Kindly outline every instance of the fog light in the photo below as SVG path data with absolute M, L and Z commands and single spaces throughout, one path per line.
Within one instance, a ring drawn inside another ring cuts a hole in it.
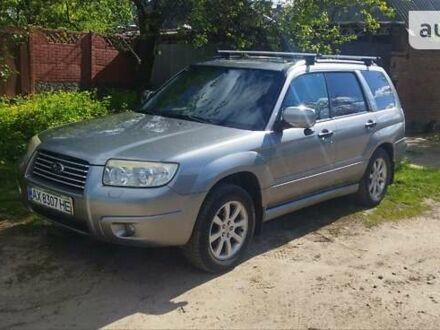
M 129 237 L 131 237 L 135 235 L 135 227 L 133 224 L 129 224 L 113 223 L 111 226 L 112 231 L 115 236 L 124 238 Z
M 128 237 L 134 236 L 135 232 L 135 226 L 131 224 L 126 224 L 124 225 L 125 235 L 123 236 Z

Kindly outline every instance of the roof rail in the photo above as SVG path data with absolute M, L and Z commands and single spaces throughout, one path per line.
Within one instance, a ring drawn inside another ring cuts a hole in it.
M 288 52 L 255 51 L 222 50 L 221 50 L 218 50 L 218 53 L 222 56 L 228 59 L 232 56 L 253 57 L 251 56 L 258 57 L 260 56 L 265 57 L 276 57 L 290 59 L 304 59 L 307 65 L 313 65 L 317 61 L 321 59 L 330 60 L 336 60 L 359 61 L 364 62 L 367 66 L 371 66 L 374 63 L 381 59 L 380 57 L 368 56 L 337 55 L 326 55 L 315 53 Z

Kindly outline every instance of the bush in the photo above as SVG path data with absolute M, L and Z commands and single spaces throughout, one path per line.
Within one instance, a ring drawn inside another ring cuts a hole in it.
M 14 160 L 22 155 L 30 138 L 37 133 L 49 128 L 65 124 L 97 117 L 103 116 L 110 113 L 128 109 L 128 105 L 123 106 L 124 101 L 120 101 L 121 97 L 112 98 L 112 96 L 108 96 L 101 98 L 97 98 L 94 92 L 85 91 L 83 92 L 53 92 L 37 94 L 29 97 L 20 97 L 10 100 L 0 99 L 0 160 Z M 111 108 L 118 105 L 119 109 Z
M 132 110 L 136 107 L 137 95 L 135 91 L 126 90 L 118 89 L 110 89 L 105 91 L 101 92 L 102 97 L 107 98 L 109 102 L 109 110 L 113 112 L 119 112 L 123 111 Z

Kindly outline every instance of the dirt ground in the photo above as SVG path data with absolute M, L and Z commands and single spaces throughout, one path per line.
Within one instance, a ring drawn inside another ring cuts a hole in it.
M 218 276 L 202 273 L 188 266 L 177 249 L 144 249 L 112 246 L 48 226 L 32 228 L 22 225 L 0 222 L 0 328 L 58 329 L 63 328 L 108 328 L 112 329 L 141 328 L 339 328 L 353 329 L 402 328 L 439 328 L 440 322 L 440 205 L 433 205 L 432 210 L 417 218 L 386 223 L 369 229 L 350 215 L 357 210 L 350 198 L 341 198 L 283 217 L 266 224 L 262 234 L 256 238 L 246 261 L 229 273 Z M 429 154 L 431 165 L 440 156 Z

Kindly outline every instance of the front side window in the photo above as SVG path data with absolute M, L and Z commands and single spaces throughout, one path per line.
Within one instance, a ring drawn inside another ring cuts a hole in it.
M 396 106 L 396 99 L 394 95 L 393 91 L 387 79 L 383 73 L 378 71 L 362 71 L 362 75 L 363 75 L 372 93 L 378 110 L 383 110 L 393 108 Z
M 326 77 L 330 100 L 332 115 L 332 117 L 338 117 L 368 111 L 364 96 L 358 80 L 354 73 L 348 72 L 337 72 L 333 73 L 326 73 Z
M 317 116 L 317 120 L 322 119 L 326 119 L 330 117 L 329 103 L 325 79 L 323 73 L 312 73 L 308 74 L 305 74 L 296 78 L 290 85 L 284 100 L 283 103 L 283 108 L 291 106 L 305 106 L 314 109 Z
M 264 130 L 271 115 L 283 81 L 283 76 L 281 72 L 256 69 L 245 69 L 209 66 L 199 66 L 195 65 L 188 68 L 181 73 L 151 99 L 141 106 L 138 111 L 145 113 L 167 117 L 178 118 L 249 130 Z

